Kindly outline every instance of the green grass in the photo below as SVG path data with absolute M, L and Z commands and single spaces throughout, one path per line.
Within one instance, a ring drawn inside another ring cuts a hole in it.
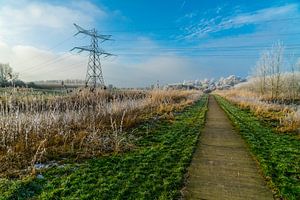
M 88 160 L 80 164 L 75 163 L 50 169 L 43 173 L 44 179 L 39 179 L 31 177 L 21 180 L 0 180 L 0 199 L 107 199 L 173 199 L 180 196 L 180 190 L 183 185 L 186 169 L 190 162 L 197 142 L 200 131 L 204 124 L 207 107 L 207 96 L 205 96 L 194 105 L 189 107 L 180 114 L 176 116 L 174 122 L 162 121 L 150 124 L 146 124 L 138 128 L 136 135 L 139 138 L 136 143 L 136 149 L 130 152 Z
M 256 158 L 259 162 L 263 172 L 271 187 L 272 187 L 276 190 L 278 194 L 286 199 L 291 199 L 293 200 L 300 199 L 300 142 L 295 136 L 284 134 L 280 134 L 276 132 L 271 128 L 261 121 L 248 111 L 241 109 L 219 96 L 216 96 L 217 101 L 226 112 L 233 123 L 237 128 L 244 139 L 245 139 Z

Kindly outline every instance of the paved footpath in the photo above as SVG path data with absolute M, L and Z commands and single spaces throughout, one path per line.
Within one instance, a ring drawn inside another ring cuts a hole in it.
M 251 156 L 244 142 L 239 134 L 235 132 L 228 118 L 216 101 L 213 96 L 210 96 L 206 124 L 201 134 L 197 149 L 195 152 L 191 165 L 188 170 L 189 177 L 185 192 L 185 199 L 220 200 L 228 199 L 229 200 L 251 200 L 266 200 L 273 199 L 273 195 L 260 174 L 256 163 Z

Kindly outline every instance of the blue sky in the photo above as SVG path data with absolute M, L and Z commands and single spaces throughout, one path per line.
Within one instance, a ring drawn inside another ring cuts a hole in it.
M 101 33 L 113 35 L 114 40 L 101 44 L 104 49 L 118 56 L 103 59 L 103 72 L 106 83 L 124 87 L 145 86 L 155 83 L 158 79 L 162 84 L 207 78 L 217 78 L 233 74 L 245 77 L 249 75 L 261 52 L 271 47 L 275 42 L 280 41 L 286 46 L 285 54 L 286 60 L 292 59 L 296 60 L 300 53 L 300 1 L 277 0 L 253 1 L 246 1 L 238 0 L 234 1 L 214 0 L 207 1 L 199 0 L 142 0 L 58 1 L 33 1 L 23 0 L 15 1 L 0 1 L 0 62 L 9 62 L 15 71 L 19 72 L 21 78 L 28 81 L 46 79 L 85 79 L 87 55 L 70 53 L 69 51 L 73 46 L 89 44 L 89 38 L 81 36 L 72 37 L 76 31 L 72 23 L 77 23 L 87 29 L 95 27 Z M 294 54 L 293 58 L 289 54 Z

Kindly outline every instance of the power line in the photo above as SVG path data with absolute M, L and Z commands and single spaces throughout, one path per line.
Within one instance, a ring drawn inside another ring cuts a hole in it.
M 63 40 L 57 43 L 53 46 L 43 51 L 50 51 L 54 49 L 63 44 L 72 38 L 73 37 L 68 37 Z M 35 59 L 36 58 L 40 57 L 40 55 L 36 55 L 32 57 L 31 56 L 30 61 L 31 61 Z M 22 63 L 22 64 L 30 62 L 29 61 L 29 59 L 25 59 L 27 60 L 23 60 Z
M 194 57 L 192 56 L 212 57 L 235 58 L 239 58 L 244 57 L 248 58 L 253 57 L 258 57 L 260 54 L 251 55 L 253 54 L 229 54 L 231 55 L 223 54 L 219 54 L 222 52 L 232 52 L 239 51 L 237 52 L 248 51 L 261 51 L 260 47 L 261 48 L 270 48 L 270 45 L 239 45 L 235 46 L 222 46 L 200 47 L 153 47 L 148 47 L 150 48 L 145 47 L 128 49 L 129 48 L 119 48 L 114 50 L 134 50 L 127 53 L 120 53 L 121 56 L 133 56 L 138 57 L 138 56 L 142 57 L 147 56 L 175 56 L 169 53 L 175 53 L 180 56 L 189 56 Z M 63 56 L 68 53 L 64 53 L 63 55 L 57 58 L 48 60 L 44 62 L 26 69 L 19 71 L 22 72 L 27 71 L 25 72 L 31 71 L 38 68 L 45 67 L 63 60 L 73 55 Z M 293 50 L 299 50 L 300 44 L 292 44 L 285 47 L 286 49 Z M 142 50 L 156 50 L 157 53 L 140 52 Z M 203 54 L 203 52 L 219 52 L 216 54 Z M 192 51 L 194 52 L 187 52 Z M 299 54 L 294 54 L 297 55 Z
M 179 30 L 183 28 L 178 26 L 174 26 L 172 27 L 159 27 L 147 28 L 143 28 L 128 30 L 105 30 L 101 32 L 105 32 L 116 33 L 129 32 L 136 32 L 153 31 L 158 31 L 175 30 Z M 263 20 L 255 21 L 251 22 L 251 23 L 258 24 L 262 22 L 268 22 L 266 23 L 282 21 L 299 20 L 300 18 L 300 17 L 294 17 L 292 18 L 287 18 L 277 19 Z M 250 22 L 245 22 L 245 24 L 249 24 Z M 216 26 L 220 26 L 222 25 L 218 25 Z
M 125 55 L 135 54 L 133 55 L 139 54 L 152 55 L 148 53 L 139 52 L 142 50 L 153 50 L 166 52 L 167 51 L 174 52 L 172 51 L 184 52 L 187 50 L 208 51 L 234 51 L 255 50 L 261 50 L 261 48 L 268 48 L 271 46 L 267 45 L 241 45 L 239 46 L 222 46 L 202 47 L 155 47 L 151 47 L 147 48 L 147 47 L 134 48 L 130 49 L 126 48 L 114 48 L 114 50 L 139 50 L 136 54 L 134 51 L 131 51 L 131 53 L 123 54 L 122 53 L 119 55 Z M 60 57 L 53 59 L 48 60 L 45 62 L 39 64 L 32 67 L 31 68 L 34 68 L 46 65 L 46 64 L 50 64 L 55 63 L 61 60 L 63 60 L 73 55 L 69 55 L 65 57 Z M 294 45 L 289 45 L 284 48 L 288 49 L 295 49 L 300 50 L 300 44 L 292 44 Z M 27 69 L 21 70 L 24 71 L 31 69 L 29 68 L 25 68 Z M 64 53 L 62 56 L 66 54 L 68 53 Z
M 268 34 L 258 35 L 254 35 L 252 36 L 258 37 L 262 36 L 266 36 L 275 35 L 273 36 L 280 35 L 286 35 L 288 36 L 292 34 L 293 35 L 300 34 L 300 33 L 282 33 L 280 34 Z M 67 41 L 71 39 L 71 37 L 68 37 L 55 45 L 48 49 L 46 50 L 48 51 L 53 49 L 59 46 Z M 238 46 L 234 47 L 207 47 L 210 48 L 241 48 L 239 49 L 240 51 L 242 47 L 243 48 L 245 48 L 247 46 Z M 35 68 L 36 68 L 43 65 L 44 63 L 39 64 L 39 65 L 22 70 L 21 72 Z M 175 51 L 179 48 L 177 48 L 174 50 L 174 48 L 166 48 L 162 50 L 167 50 L 171 51 L 172 50 Z M 185 48 L 183 49 L 192 50 L 200 50 L 202 49 L 194 48 Z M 289 18 L 285 19 L 279 19 L 282 20 L 286 20 L 297 19 L 299 18 Z M 232 50 L 222 49 L 222 51 L 234 51 Z M 260 46 L 259 47 L 263 48 L 266 47 L 266 48 L 270 46 Z M 32 58 L 31 59 L 31 60 L 37 57 L 39 57 L 39 55 L 37 55 Z M 291 49 L 294 47 L 286 47 L 286 49 Z M 207 51 L 212 51 L 214 50 L 208 49 L 204 49 Z M 254 49 L 254 48 L 258 47 L 258 46 L 254 47 L 248 47 Z M 132 40 L 122 40 L 125 41 L 134 41 Z M 271 21 L 279 21 L 277 20 L 268 20 Z M 120 47 L 119 50 L 122 50 Z M 127 48 L 124 48 L 123 49 L 125 49 L 127 50 Z M 167 41 L 171 41 L 173 40 L 169 40 Z M 245 49 L 244 49 L 242 50 L 247 50 Z M 256 50 L 261 50 L 259 49 L 258 49 Z M 177 38 L 176 40 L 178 40 Z
M 83 51 L 85 51 L 89 52 L 89 59 L 86 76 L 86 80 L 85 82 L 86 86 L 90 85 L 94 90 L 99 84 L 101 88 L 105 88 L 104 78 L 103 77 L 100 59 L 100 55 L 111 56 L 112 54 L 106 52 L 100 48 L 99 48 L 98 44 L 98 40 L 102 40 L 100 41 L 103 42 L 107 40 L 110 40 L 111 36 L 112 35 L 102 35 L 97 33 L 96 29 L 88 30 L 84 29 L 76 24 L 74 24 L 78 32 L 74 35 L 82 34 L 87 35 L 91 37 L 91 44 L 88 46 L 75 47 L 70 51 L 75 50 L 79 50 L 78 54 L 79 53 Z
M 82 64 L 86 63 L 86 61 L 81 61 L 83 62 L 78 62 L 78 63 L 66 66 L 65 65 L 63 70 L 56 71 L 58 70 L 55 68 L 47 68 L 45 72 L 45 73 L 48 72 L 57 71 L 57 74 L 60 74 L 71 70 L 72 69 L 79 67 L 82 67 Z M 21 74 L 22 77 L 29 77 L 30 75 L 31 74 L 26 74 L 28 75 Z
M 119 54 L 117 55 L 124 56 L 141 56 L 139 57 L 148 56 L 171 56 L 169 57 L 178 56 L 191 57 L 195 56 L 204 57 L 229 57 L 233 58 L 244 57 L 250 57 L 248 58 L 258 57 L 261 55 L 257 54 L 207 54 L 193 53 L 186 55 L 187 54 L 182 55 L 180 54 L 176 54 L 158 53 L 153 54 L 139 53 L 126 53 L 124 54 Z M 293 54 L 296 56 L 300 56 L 300 54 Z M 288 54 L 283 54 L 286 55 L 290 55 Z
M 47 61 L 41 63 L 30 67 L 23 70 L 19 71 L 20 72 L 30 71 L 41 67 L 47 66 L 51 64 L 56 63 L 67 58 L 74 55 L 71 55 L 73 54 L 67 55 L 69 53 L 67 52 L 63 54 L 62 53 L 61 57 L 59 57 L 52 59 L 52 58 L 47 60 Z M 66 55 L 68 56 L 62 57 L 65 55 Z
M 291 37 L 293 36 L 298 37 L 300 34 L 300 32 L 293 32 L 289 33 L 282 33 L 264 34 L 247 33 L 245 34 L 235 35 L 234 37 L 238 38 L 241 37 L 254 38 L 258 38 L 273 37 L 271 36 L 278 37 L 284 36 Z M 154 38 L 151 40 L 156 41 L 172 42 L 176 41 L 175 42 L 183 41 L 186 39 L 182 38 Z M 137 39 L 121 39 L 116 38 L 115 40 L 121 42 L 131 42 L 140 41 Z
M 144 48 L 145 51 L 146 50 L 151 50 L 162 51 L 157 53 L 137 52 L 132 51 L 127 53 L 121 53 L 118 55 L 125 56 L 174 56 L 174 54 L 168 55 L 168 53 L 176 53 L 180 55 L 182 55 L 184 52 L 186 56 L 194 56 L 215 57 L 221 57 L 219 56 L 226 57 L 256 57 L 260 55 L 258 54 L 254 54 L 256 55 L 250 54 L 220 54 L 220 52 L 220 51 L 225 52 L 235 51 L 254 50 L 262 50 L 256 48 L 259 46 L 225 46 L 221 47 L 219 45 L 219 48 L 214 48 L 216 49 L 210 48 L 205 49 L 198 47 L 192 47 L 170 48 L 152 48 L 148 49 Z M 60 57 L 53 59 L 47 60 L 47 61 L 34 66 L 30 68 L 25 69 L 20 71 L 21 72 L 25 72 L 31 71 L 37 68 L 48 66 L 59 62 L 66 59 L 67 58 L 72 56 L 74 55 L 69 55 L 64 57 Z M 214 51 L 219 52 L 218 54 L 206 54 L 200 53 L 204 51 L 204 52 L 208 51 L 212 52 Z M 294 47 L 285 47 L 287 48 L 296 49 L 294 48 L 300 47 L 300 44 L 296 44 L 294 45 L 290 45 Z M 240 49 L 244 47 L 249 48 L 251 49 Z M 191 51 L 191 50 L 195 51 L 191 53 L 185 51 Z M 270 47 L 268 46 L 260 46 L 258 47 Z M 136 50 L 143 50 L 142 48 L 140 48 Z M 225 48 L 234 48 L 232 49 L 223 49 Z M 123 50 L 121 49 L 116 49 L 119 50 Z M 297 55 L 299 54 L 294 54 Z
M 270 46 L 266 45 L 261 46 L 257 45 L 259 46 L 227 46 L 221 47 L 223 46 L 207 47 L 143 47 L 125 48 L 114 48 L 114 50 L 127 50 L 132 51 L 136 50 L 139 51 L 143 50 L 148 51 L 146 50 L 167 51 L 181 51 L 188 50 L 207 51 L 232 51 L 257 50 L 261 50 L 264 48 L 270 48 Z M 286 46 L 285 49 L 300 49 L 300 45 L 292 45 L 290 46 Z

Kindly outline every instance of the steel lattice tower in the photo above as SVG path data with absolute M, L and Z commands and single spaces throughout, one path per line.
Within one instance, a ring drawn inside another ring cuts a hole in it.
M 98 40 L 101 40 L 101 43 L 107 40 L 110 40 L 111 35 L 102 35 L 97 33 L 96 29 L 88 30 L 86 30 L 76 24 L 74 24 L 74 25 L 78 31 L 74 36 L 75 36 L 81 33 L 87 35 L 91 37 L 91 44 L 88 46 L 74 47 L 71 51 L 77 49 L 79 53 L 83 51 L 85 51 L 89 52 L 89 58 L 85 82 L 86 87 L 90 86 L 93 90 L 97 87 L 105 88 L 105 85 L 102 71 L 100 59 L 101 55 L 107 56 L 111 56 L 112 54 L 106 52 L 100 48 L 99 49 Z

